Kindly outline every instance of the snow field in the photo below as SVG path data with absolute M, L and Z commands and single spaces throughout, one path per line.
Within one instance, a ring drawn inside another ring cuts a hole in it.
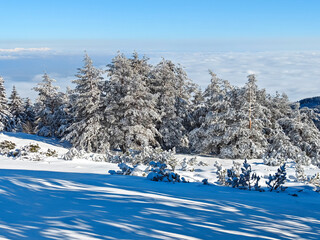
M 66 161 L 56 157 L 46 158 L 42 161 L 20 160 L 1 156 L 0 169 L 0 239 L 142 239 L 308 239 L 318 239 L 320 232 L 320 194 L 313 191 L 312 186 L 296 182 L 293 163 L 287 163 L 288 181 L 285 185 L 289 188 L 284 192 L 261 192 L 242 190 L 216 185 L 216 169 L 213 165 L 217 159 L 225 168 L 231 168 L 233 160 L 221 159 L 198 155 L 196 160 L 205 162 L 209 166 L 195 166 L 194 172 L 182 171 L 177 167 L 176 172 L 190 180 L 190 183 L 176 183 L 152 182 L 143 177 L 115 175 L 107 175 L 108 170 L 118 170 L 117 164 L 77 159 Z M 48 139 L 25 134 L 0 134 L 0 141 L 9 140 L 20 146 L 33 142 L 40 145 L 42 151 L 48 148 L 57 150 L 60 156 L 69 151 L 59 143 Z M 262 160 L 249 160 L 253 170 L 265 178 L 271 173 L 275 172 L 278 168 L 264 165 Z M 315 166 L 304 167 L 308 176 L 320 171 Z M 177 154 L 179 160 L 195 156 Z M 203 178 L 208 178 L 210 185 L 206 186 L 201 183 Z M 259 182 L 265 187 L 264 178 Z M 292 197 L 295 192 L 299 197 Z

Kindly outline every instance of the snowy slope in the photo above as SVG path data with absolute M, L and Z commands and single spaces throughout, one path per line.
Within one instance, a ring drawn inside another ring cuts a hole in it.
M 260 192 L 240 190 L 213 184 L 206 186 L 198 182 L 175 184 L 149 181 L 144 177 L 107 175 L 109 169 L 117 170 L 116 164 L 79 159 L 68 161 L 51 157 L 39 162 L 26 161 L 0 156 L 0 239 L 166 239 L 319 239 L 320 231 L 320 194 L 313 191 L 311 186 L 295 183 L 294 172 L 289 163 L 289 179 L 287 191 L 278 193 L 272 192 Z M 55 140 L 30 135 L 5 133 L 0 135 L 0 141 L 9 140 L 23 146 L 30 142 L 36 142 L 43 148 L 55 149 L 62 155 L 68 150 Z M 201 181 L 205 176 L 212 183 L 216 181 L 214 159 L 209 157 L 197 157 L 210 165 L 196 168 L 194 172 L 178 172 L 190 180 Z M 263 165 L 261 160 L 251 160 L 252 167 L 262 175 L 266 176 L 277 168 Z M 319 171 L 316 167 L 308 167 L 305 172 L 312 174 Z M 225 167 L 231 167 L 232 160 L 220 160 Z M 177 155 L 178 158 L 191 157 L 186 155 Z M 294 197 L 288 194 L 296 193 L 299 197 Z

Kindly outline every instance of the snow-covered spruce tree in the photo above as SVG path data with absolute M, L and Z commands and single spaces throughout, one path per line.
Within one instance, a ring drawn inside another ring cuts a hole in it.
M 70 101 L 68 93 L 69 92 L 65 93 L 59 92 L 57 96 L 58 107 L 57 108 L 53 115 L 54 123 L 55 123 L 54 127 L 55 131 L 55 136 L 59 138 L 63 137 L 67 134 L 67 130 L 70 125 L 72 122 L 72 117 L 69 112 Z
M 234 114 L 233 110 L 231 107 L 230 93 L 232 89 L 229 83 L 218 78 L 214 73 L 210 71 L 211 78 L 211 82 L 204 92 L 206 113 L 205 117 L 200 127 L 193 130 L 189 134 L 191 149 L 196 152 L 202 152 L 215 154 L 220 155 L 221 149 L 225 144 L 224 139 L 228 122 L 232 121 Z
M 161 121 L 157 128 L 162 137 L 159 141 L 162 148 L 167 150 L 175 147 L 179 151 L 185 149 L 188 145 L 187 133 L 191 122 L 189 109 L 190 103 L 190 95 L 194 87 L 190 82 L 184 70 L 170 61 L 163 59 L 153 70 L 148 84 L 152 94 L 156 94 L 158 96 L 157 101 L 157 110 L 161 117 Z
M 22 128 L 23 126 L 23 132 L 32 134 L 34 133 L 35 123 L 34 125 L 35 119 L 35 114 L 34 107 L 30 99 L 28 98 L 26 98 L 24 102 L 24 111 L 23 109 L 24 115 L 24 122 Z
M 311 114 L 307 108 L 303 108 L 299 110 L 299 106 L 296 106 L 290 117 L 285 117 L 278 120 L 279 125 L 281 126 L 283 131 L 289 138 L 291 143 L 295 146 L 299 148 L 301 152 L 299 157 L 300 163 L 304 165 L 309 165 L 311 161 L 311 163 L 315 165 L 320 166 L 320 148 L 319 150 L 320 142 L 320 133 L 311 118 Z
M 296 181 L 300 181 L 303 182 L 307 180 L 307 177 L 305 173 L 304 169 L 302 165 L 299 161 L 296 161 L 295 167 L 295 171 Z
M 41 83 L 38 83 L 38 87 L 32 88 L 38 92 L 38 97 L 35 104 L 36 120 L 35 122 L 36 126 L 36 133 L 41 136 L 50 137 L 55 135 L 55 131 L 54 127 L 55 123 L 53 117 L 56 110 L 59 106 L 57 99 L 58 92 L 57 91 L 58 87 L 53 86 L 54 79 L 50 78 L 46 72 L 43 76 L 43 79 Z
M 10 113 L 8 103 L 6 97 L 6 93 L 4 85 L 4 81 L 3 77 L 0 76 L 0 131 L 11 131 L 12 127 L 13 127 L 12 124 L 11 117 L 12 117 Z
M 207 113 L 208 110 L 207 109 L 205 103 L 204 93 L 202 91 L 199 87 L 195 87 L 193 93 L 193 97 L 191 101 L 191 105 L 190 109 L 192 122 L 191 123 L 191 127 L 190 131 L 192 131 L 194 129 L 200 128 L 205 119 L 205 117 Z
M 265 114 L 266 108 L 260 104 L 258 100 L 262 93 L 258 88 L 256 84 L 256 79 L 254 75 L 249 75 L 247 84 L 236 93 L 233 104 L 231 104 L 235 107 L 235 111 L 234 121 L 229 124 L 226 136 L 229 136 L 230 141 L 228 146 L 234 146 L 229 151 L 227 150 L 221 154 L 227 157 L 240 158 L 259 158 L 263 155 L 267 142 L 263 131 L 264 127 L 268 121 L 268 119 Z
M 284 164 L 280 166 L 277 171 L 274 175 L 269 174 L 269 179 L 266 183 L 270 189 L 270 191 L 276 190 L 280 190 L 283 191 L 287 188 L 283 186 L 286 181 L 286 164 Z
M 253 187 L 256 191 L 260 190 L 260 186 L 259 183 L 260 177 L 255 174 L 257 173 L 252 172 L 251 166 L 247 161 L 247 159 L 245 159 L 240 173 L 240 167 L 238 163 L 234 162 L 234 166 L 230 169 L 227 170 L 227 182 L 226 180 L 227 185 L 238 188 L 251 190 Z
M 62 139 L 69 141 L 73 146 L 79 150 L 84 150 L 90 152 L 100 152 L 105 151 L 108 144 L 107 136 L 102 126 L 103 116 L 103 106 L 101 86 L 102 84 L 101 70 L 94 67 L 91 58 L 85 53 L 84 62 L 84 67 L 78 69 L 77 79 L 72 82 L 76 84 L 74 92 L 73 101 L 72 117 L 73 121 L 71 125 L 66 130 L 68 133 Z
M 287 137 L 280 127 L 279 124 L 275 123 L 275 128 L 269 130 L 271 131 L 268 137 L 268 145 L 265 152 L 263 157 L 264 161 L 265 164 L 271 166 L 278 166 L 284 163 L 289 159 L 297 160 L 300 159 L 306 159 L 306 154 L 302 153 L 300 149 L 292 144 L 288 136 Z
M 267 144 L 266 138 L 263 130 L 265 125 L 269 122 L 267 116 L 268 109 L 260 104 L 260 99 L 265 98 L 264 94 L 264 90 L 259 90 L 256 85 L 256 80 L 254 75 L 248 75 L 248 82 L 244 88 L 236 88 L 231 86 L 227 81 L 223 81 L 217 78 L 215 74 L 211 73 L 212 78 L 211 83 L 205 91 L 206 101 L 208 112 L 205 119 L 200 128 L 193 130 L 190 134 L 190 139 L 192 150 L 198 152 L 202 152 L 214 154 L 227 158 L 256 158 L 261 157 Z
M 9 110 L 12 116 L 13 129 L 11 129 L 15 131 L 22 132 L 23 130 L 23 125 L 25 121 L 25 114 L 24 109 L 23 102 L 19 95 L 18 94 L 16 89 L 14 85 L 11 94 L 9 98 Z
M 156 127 L 156 122 L 160 121 L 160 117 L 155 108 L 156 104 L 156 99 L 155 95 L 151 94 L 147 84 L 147 78 L 150 72 L 150 67 L 145 57 L 140 58 L 135 52 L 131 60 L 119 53 L 108 66 L 108 73 L 109 79 L 105 84 L 106 99 L 105 103 L 106 107 L 104 114 L 106 117 L 103 128 L 107 130 L 108 137 L 110 136 L 109 141 L 111 148 L 120 148 L 124 153 L 131 149 L 139 150 L 148 145 L 155 147 L 159 145 L 156 139 L 160 135 Z

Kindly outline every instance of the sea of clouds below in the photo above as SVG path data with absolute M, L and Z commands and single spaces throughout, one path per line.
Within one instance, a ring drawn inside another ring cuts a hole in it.
M 320 51 L 306 51 L 295 52 L 291 51 L 283 52 L 278 51 L 262 52 L 256 52 L 252 51 L 246 52 L 164 52 L 151 51 L 141 53 L 150 58 L 150 63 L 155 64 L 160 61 L 162 57 L 169 59 L 176 63 L 180 63 L 184 68 L 190 78 L 204 89 L 210 81 L 210 77 L 208 73 L 208 69 L 214 71 L 220 78 L 229 80 L 234 85 L 241 86 L 245 84 L 247 79 L 247 75 L 253 73 L 257 75 L 258 83 L 259 87 L 266 88 L 267 92 L 273 94 L 277 91 L 281 93 L 284 92 L 289 96 L 290 100 L 295 101 L 304 98 L 320 95 Z M 47 48 L 34 48 L 30 49 L 11 49 L 9 52 L 4 49 L 0 49 L 0 75 L 4 77 L 6 82 L 7 91 L 10 92 L 13 85 L 16 85 L 19 92 L 22 97 L 29 97 L 35 100 L 36 94 L 32 89 L 41 79 L 44 71 L 57 80 L 56 84 L 63 90 L 68 86 L 72 86 L 71 82 L 77 72 L 77 68 L 82 66 L 83 52 L 77 53 L 71 53 L 57 52 Z M 104 68 L 109 63 L 116 53 L 96 53 L 90 54 L 96 66 Z

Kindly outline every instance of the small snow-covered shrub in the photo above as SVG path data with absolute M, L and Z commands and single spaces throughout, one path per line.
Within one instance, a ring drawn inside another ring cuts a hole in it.
M 202 182 L 204 185 L 209 185 L 208 179 L 203 179 Z
M 268 179 L 269 179 L 266 183 L 270 189 L 270 191 L 276 190 L 280 190 L 283 191 L 287 188 L 283 186 L 285 184 L 286 180 L 286 164 L 284 164 L 280 166 L 275 174 L 273 175 L 270 174 Z
M 159 148 L 145 147 L 140 151 L 130 151 L 125 154 L 114 154 L 111 152 L 107 151 L 106 156 L 106 160 L 107 162 L 116 163 L 129 163 L 133 165 L 149 165 L 150 162 L 159 162 L 164 163 L 171 167 L 172 170 L 174 171 L 178 163 L 178 161 L 175 156 L 175 149 L 169 150 L 170 151 L 165 151 Z
M 17 149 L 9 153 L 9 156 L 19 158 L 22 160 L 36 161 L 40 161 L 44 160 L 44 156 L 40 151 L 39 153 L 40 147 L 38 144 L 32 144 L 32 143 L 25 146 L 20 149 Z
M 15 149 L 16 145 L 16 144 L 10 141 L 6 140 L 5 140 L 1 142 L 0 143 L 0 154 L 7 154 L 14 149 Z
M 309 179 L 309 183 L 311 184 L 315 187 L 315 191 L 318 192 L 320 192 L 320 174 L 318 173 L 316 174 Z
M 222 185 L 226 185 L 226 178 L 227 170 L 223 168 L 221 164 L 217 161 L 216 161 L 214 165 L 215 166 L 217 170 L 216 172 L 218 179 L 218 183 Z
M 295 172 L 296 180 L 302 182 L 306 181 L 306 177 L 307 178 L 302 165 L 300 162 L 301 161 L 297 161 L 295 165 Z
M 48 157 L 58 157 L 58 155 L 57 151 L 53 149 L 52 151 L 52 149 L 48 149 L 47 152 L 43 153 Z
M 96 162 L 106 162 L 107 160 L 107 156 L 103 154 L 99 154 L 93 153 L 92 154 L 88 154 L 85 156 L 84 157 L 85 159 Z
M 192 159 L 188 160 L 185 158 L 184 158 L 181 163 L 181 170 L 184 171 L 188 171 L 193 172 L 194 170 L 194 166 L 192 161 L 190 165 L 190 160 L 194 160 Z
M 265 165 L 272 166 L 278 166 L 284 163 L 284 160 L 281 158 L 282 159 L 278 158 L 268 157 L 264 157 L 263 160 Z
M 32 153 L 38 153 L 41 148 L 40 147 L 37 143 L 31 143 L 27 145 L 22 148 L 22 151 L 24 151 Z
M 123 175 L 130 175 L 133 169 L 133 167 L 131 167 L 124 163 L 120 163 L 119 165 L 118 163 L 118 167 L 119 167 L 121 171 L 119 171 L 109 170 L 109 174 L 114 175 L 114 174 Z
M 230 186 L 238 188 L 251 190 L 253 188 L 256 190 L 260 190 L 259 182 L 260 178 L 259 176 L 258 176 L 252 171 L 251 166 L 247 161 L 247 159 L 246 158 L 240 172 L 240 168 L 241 164 L 237 162 L 233 161 L 233 166 L 232 168 L 227 170 L 227 179 L 226 184 Z
M 167 169 L 166 170 L 167 165 L 159 162 L 151 162 L 150 165 L 152 167 L 150 172 L 146 178 L 152 181 L 174 182 L 188 182 L 183 178 L 184 177 L 180 178 L 180 175 L 171 171 Z
M 113 175 L 117 174 L 118 175 L 124 175 L 141 176 L 146 176 L 147 174 L 147 169 L 141 165 L 136 165 L 133 167 L 125 163 L 122 163 L 118 164 L 118 166 L 120 169 L 120 171 L 110 170 L 109 169 L 109 174 Z
M 202 161 L 199 161 L 197 165 L 198 166 L 208 166 L 208 164 Z
M 74 158 L 78 158 L 82 156 L 80 152 L 75 148 L 71 148 L 67 153 L 62 156 L 62 159 L 67 160 L 73 160 Z

